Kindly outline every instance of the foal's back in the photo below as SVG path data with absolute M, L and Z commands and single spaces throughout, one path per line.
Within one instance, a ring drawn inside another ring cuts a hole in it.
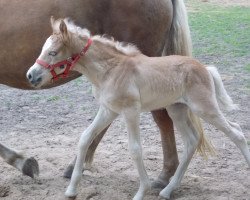
M 156 81 L 162 84 L 158 85 L 164 85 L 165 88 L 166 84 L 174 90 L 179 86 L 190 86 L 194 84 L 207 83 L 209 78 L 209 74 L 205 66 L 197 60 L 190 57 L 175 55 L 170 56 L 160 57 L 155 57 L 139 56 L 134 58 L 134 65 L 136 65 L 137 76 L 139 75 L 145 81 Z
M 179 56 L 173 55 L 174 56 L 156 57 L 149 57 L 141 55 L 131 59 L 133 60 L 132 67 L 135 69 L 131 70 L 136 75 L 128 74 L 128 79 L 132 76 L 140 93 L 140 99 L 142 104 L 143 110 L 152 110 L 167 106 L 174 103 L 178 102 L 182 102 L 185 97 L 185 94 L 192 89 L 198 86 L 202 89 L 211 89 L 211 82 L 209 72 L 207 71 L 205 66 L 198 61 L 192 58 L 183 56 Z M 123 66 L 128 68 L 132 66 Z

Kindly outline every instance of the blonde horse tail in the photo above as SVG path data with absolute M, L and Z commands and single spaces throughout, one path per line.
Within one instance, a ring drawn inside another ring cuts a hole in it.
M 163 53 L 163 55 L 175 55 L 192 56 L 192 44 L 190 31 L 188 23 L 188 19 L 187 12 L 184 2 L 184 0 L 172 0 L 173 8 L 173 18 L 171 27 L 168 35 L 165 42 L 165 47 Z M 196 131 L 199 135 L 200 140 L 199 143 L 197 150 L 204 158 L 207 158 L 209 154 L 213 155 L 215 154 L 215 150 L 213 146 L 209 140 L 205 137 L 203 128 L 201 123 L 201 119 L 196 116 L 189 110 L 188 115 L 190 116 L 188 116 Z
M 163 53 L 163 55 L 175 55 L 192 56 L 192 45 L 190 31 L 188 23 L 188 19 L 187 12 L 184 2 L 184 0 L 172 0 L 173 8 L 173 18 L 171 27 L 168 35 L 165 42 L 165 47 Z
M 199 143 L 197 149 L 197 150 L 203 158 L 207 159 L 209 155 L 213 155 L 212 156 L 216 155 L 216 151 L 214 147 L 211 142 L 207 139 L 204 133 L 203 127 L 202 127 L 200 119 L 196 116 L 189 110 L 188 111 L 188 115 L 189 119 L 191 122 L 194 128 L 198 134 L 199 136 Z

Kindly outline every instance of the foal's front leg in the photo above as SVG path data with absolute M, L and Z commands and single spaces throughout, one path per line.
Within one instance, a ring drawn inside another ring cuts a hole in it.
M 95 151 L 98 145 L 105 134 L 109 127 L 108 125 L 104 130 L 101 131 L 99 135 L 97 135 L 90 145 L 86 154 L 84 167 L 86 168 L 82 170 L 89 169 L 90 169 L 94 158 Z M 74 160 L 72 160 L 64 172 L 64 174 L 63 176 L 70 179 L 72 175 L 76 161 L 77 156 L 75 156 Z
M 65 195 L 68 197 L 75 197 L 77 194 L 77 186 L 81 178 L 83 167 L 83 163 L 85 159 L 87 151 L 91 143 L 95 137 L 113 121 L 117 116 L 117 114 L 107 108 L 103 106 L 100 106 L 99 110 L 94 120 L 89 127 L 85 130 L 81 136 L 78 146 L 78 150 L 77 157 L 70 184 L 67 189 Z
M 138 191 L 134 197 L 133 200 L 142 200 L 145 194 L 150 188 L 151 184 L 144 166 L 142 156 L 142 150 L 140 138 L 139 121 L 140 121 L 139 116 L 139 112 L 136 112 L 137 109 L 130 109 L 123 112 L 123 115 L 127 126 L 129 138 L 129 148 L 131 155 L 134 160 L 137 167 L 140 178 L 140 187 Z

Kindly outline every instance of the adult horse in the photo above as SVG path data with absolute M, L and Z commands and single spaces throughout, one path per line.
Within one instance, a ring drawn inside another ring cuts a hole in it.
M 47 22 L 51 15 L 57 18 L 62 17 L 69 17 L 81 26 L 85 26 L 94 34 L 107 34 L 113 36 L 116 40 L 130 42 L 136 44 L 142 52 L 148 56 L 158 56 L 172 54 L 191 55 L 191 46 L 189 29 L 187 20 L 186 11 L 183 0 L 129 0 L 125 1 L 111 0 L 49 0 L 40 0 L 12 1 L 2 0 L 0 3 L 0 34 L 0 43 L 3 48 L 0 52 L 0 84 L 4 84 L 13 87 L 23 89 L 32 89 L 26 79 L 25 74 L 38 55 L 44 41 L 51 32 Z M 163 148 L 164 160 L 164 166 L 157 183 L 165 186 L 175 171 L 178 165 L 178 159 L 172 122 L 165 109 L 152 112 L 153 117 L 160 129 Z M 86 162 L 92 162 L 94 152 L 97 146 L 107 129 L 106 129 L 93 142 L 89 149 Z M 81 75 L 77 73 L 72 72 L 67 79 L 62 79 L 55 83 L 46 87 L 53 87 L 65 83 Z M 74 162 L 72 162 L 64 175 L 70 177 L 73 168 Z

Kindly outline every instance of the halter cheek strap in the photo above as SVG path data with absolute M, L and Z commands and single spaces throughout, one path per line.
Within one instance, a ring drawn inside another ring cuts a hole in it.
M 65 60 L 58 62 L 54 64 L 49 64 L 42 60 L 38 59 L 37 58 L 36 63 L 42 66 L 47 69 L 49 69 L 52 76 L 53 76 L 52 81 L 57 80 L 57 79 L 63 77 L 61 78 L 65 78 L 68 76 L 69 72 L 79 60 L 82 56 L 84 56 L 91 45 L 92 44 L 92 40 L 89 38 L 86 45 L 85 46 L 79 54 L 76 54 Z M 55 68 L 63 66 L 66 65 L 66 67 L 63 73 L 59 74 L 56 74 L 55 69 Z

